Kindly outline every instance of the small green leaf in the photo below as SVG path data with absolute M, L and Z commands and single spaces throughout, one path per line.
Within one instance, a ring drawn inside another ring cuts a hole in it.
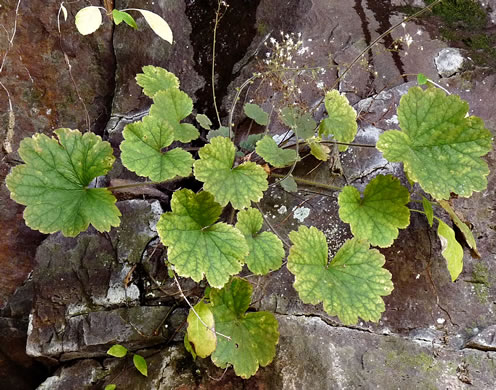
M 171 88 L 175 89 L 179 88 L 179 81 L 177 77 L 172 73 L 160 67 L 153 66 L 149 65 L 142 68 L 143 72 L 136 75 L 137 84 L 143 88 L 143 92 L 147 97 L 153 98 L 156 93 L 160 91 L 164 91 Z
M 224 126 L 221 126 L 220 128 L 216 130 L 212 130 L 207 133 L 207 138 L 209 141 L 214 138 L 217 137 L 224 137 L 229 138 L 229 128 Z
M 339 205 L 339 215 L 342 221 L 349 223 L 353 234 L 359 239 L 366 240 L 375 246 L 386 247 L 390 246 L 397 237 L 399 228 L 406 228 L 410 221 L 410 212 L 406 205 L 410 199 L 408 190 L 401 184 L 399 179 L 390 175 L 379 175 L 368 183 L 362 198 L 359 191 L 354 186 L 345 186 L 339 195 L 338 201 Z
M 198 122 L 201 127 L 207 130 L 211 130 L 212 123 L 208 116 L 204 114 L 197 114 L 196 117 L 197 122 Z
M 248 152 L 251 152 L 255 150 L 256 144 L 258 141 L 264 137 L 264 133 L 260 133 L 262 134 L 251 134 L 244 140 L 240 142 L 240 148 Z
M 288 268 L 295 276 L 294 286 L 301 299 L 304 303 L 317 304 L 323 301 L 324 309 L 330 316 L 337 315 L 344 325 L 356 324 L 359 316 L 366 321 L 378 321 L 386 307 L 381 297 L 389 295 L 393 289 L 390 272 L 382 267 L 385 261 L 384 257 L 379 251 L 369 249 L 369 244 L 356 238 L 346 241 L 336 254 L 332 261 L 328 263 L 328 246 L 324 234 L 314 227 L 300 226 L 298 231 L 292 231 L 289 236 L 293 244 L 288 257 Z
M 216 366 L 223 368 L 229 364 L 233 366 L 235 374 L 245 379 L 249 378 L 257 372 L 259 366 L 267 366 L 275 356 L 277 343 L 279 338 L 278 325 L 277 321 L 273 314 L 268 312 L 254 312 L 246 313 L 251 301 L 253 289 L 250 283 L 245 280 L 236 277 L 221 290 L 211 290 L 212 310 L 218 332 L 231 337 L 231 341 L 219 336 L 217 347 L 211 358 Z
M 268 187 L 267 174 L 262 167 L 252 162 L 245 162 L 236 167 L 233 166 L 236 150 L 234 145 L 230 139 L 222 137 L 211 138 L 211 142 L 199 150 L 200 159 L 194 162 L 194 174 L 197 180 L 204 182 L 204 189 L 214 195 L 216 201 L 224 207 L 229 201 L 235 209 L 239 209 L 249 207 L 252 201 L 256 202 L 262 198 L 264 192 Z
M 428 80 L 428 79 L 424 74 L 420 73 L 417 76 L 417 81 L 418 85 L 423 85 L 427 84 Z
M 78 11 L 75 17 L 75 23 L 78 30 L 80 34 L 84 35 L 88 35 L 94 32 L 99 28 L 102 23 L 102 15 L 99 7 L 93 6 L 88 6 Z
M 145 10 L 139 9 L 135 9 L 140 12 L 150 27 L 159 37 L 168 42 L 172 45 L 173 43 L 173 35 L 171 30 L 168 24 L 163 18 L 156 14 L 152 12 Z
M 112 346 L 107 352 L 108 355 L 119 358 L 125 357 L 128 351 L 125 347 L 119 344 L 115 344 L 117 345 Z
M 393 162 L 403 162 L 405 170 L 411 179 L 419 183 L 422 188 L 436 199 L 449 199 L 451 192 L 468 198 L 474 191 L 486 189 L 489 170 L 486 162 L 480 158 L 491 150 L 492 142 L 491 133 L 485 128 L 482 120 L 474 116 L 466 116 L 469 108 L 468 104 L 455 95 L 446 96 L 442 90 L 436 88 L 423 90 L 419 87 L 413 87 L 401 98 L 398 110 L 399 123 L 402 131 L 394 130 L 387 131 L 380 135 L 377 146 L 387 160 Z
M 322 136 L 334 136 L 334 139 L 340 142 L 350 143 L 354 140 L 358 129 L 356 118 L 356 112 L 350 104 L 346 96 L 342 95 L 337 90 L 333 90 L 326 93 L 325 100 L 325 105 L 329 118 L 323 119 L 320 124 L 319 129 L 319 134 Z M 339 145 L 339 151 L 345 151 L 348 146 L 344 145 Z
M 439 203 L 443 208 L 450 216 L 452 220 L 462 233 L 469 248 L 473 250 L 474 255 L 480 258 L 480 255 L 477 249 L 476 242 L 471 230 L 458 216 L 455 211 L 447 201 L 441 200 L 440 199 Z
M 442 250 L 442 256 L 446 259 L 447 263 L 447 267 L 450 274 L 453 282 L 455 281 L 463 269 L 463 249 L 456 239 L 454 231 L 447 224 L 440 220 L 439 219 L 438 234 L 439 238 L 441 242 Z
M 289 175 L 289 176 L 285 178 L 279 183 L 284 190 L 288 192 L 296 192 L 297 190 L 297 184 L 292 175 Z
M 157 230 L 163 244 L 168 247 L 167 256 L 169 262 L 174 265 L 177 273 L 182 276 L 190 277 L 197 282 L 202 280 L 204 273 L 209 284 L 214 287 L 221 287 L 229 280 L 230 276 L 236 274 L 241 270 L 244 258 L 248 255 L 248 247 L 244 238 L 240 231 L 232 226 L 224 223 L 216 223 L 222 211 L 222 207 L 216 202 L 211 194 L 204 191 L 197 194 L 186 188 L 175 192 L 172 197 L 171 204 L 172 211 L 164 213 L 157 224 Z
M 114 390 L 116 389 L 116 385 L 114 384 L 109 384 L 108 386 L 107 384 L 104 390 Z
M 261 140 L 257 142 L 256 147 L 256 153 L 260 156 L 267 162 L 277 168 L 281 168 L 293 164 L 296 160 L 298 156 L 295 150 L 289 149 L 284 149 L 280 148 L 272 137 L 265 135 Z
M 188 326 L 187 331 L 188 341 L 194 345 L 196 354 L 200 357 L 204 358 L 210 355 L 215 350 L 217 342 L 217 338 L 215 333 L 210 329 L 214 329 L 214 318 L 209 306 L 202 301 L 194 306 L 196 314 L 191 309 L 187 318 Z M 208 327 L 208 328 L 203 324 L 204 322 Z M 199 316 L 202 321 L 197 317 Z
M 314 136 L 317 125 L 312 116 L 308 113 L 302 113 L 300 109 L 292 106 L 283 108 L 280 115 L 282 120 L 285 125 L 291 128 L 298 137 L 303 139 L 307 139 Z
M 199 134 L 198 130 L 192 125 L 188 123 L 180 123 L 180 121 L 190 115 L 192 111 L 193 105 L 191 98 L 185 93 L 175 88 L 170 88 L 166 90 L 157 92 L 153 97 L 154 103 L 151 107 L 149 115 L 169 122 L 173 128 L 174 132 L 174 140 L 177 140 L 183 143 L 187 143 L 198 138 Z
M 147 377 L 148 375 L 148 370 L 146 360 L 141 356 L 137 354 L 134 354 L 133 359 L 133 361 L 134 365 L 139 372 L 144 376 Z
M 244 111 L 245 115 L 251 119 L 252 119 L 258 124 L 262 126 L 267 126 L 268 122 L 268 114 L 260 108 L 261 107 L 256 104 L 248 103 L 244 105 Z
M 123 132 L 124 141 L 120 144 L 122 162 L 125 167 L 141 176 L 149 177 L 153 181 L 165 181 L 173 178 L 177 176 L 186 177 L 190 175 L 192 171 L 193 159 L 192 155 L 179 147 L 162 153 L 162 149 L 168 146 L 172 143 L 174 135 L 174 131 L 169 122 L 151 116 L 147 116 L 140 122 L 131 123 L 126 126 Z
M 236 226 L 244 236 L 249 248 L 249 254 L 245 261 L 251 272 L 260 275 L 266 274 L 281 267 L 285 252 L 281 240 L 274 234 L 267 231 L 259 233 L 263 224 L 263 218 L 261 213 L 257 209 L 249 208 L 239 212 L 237 216 L 238 221 Z
M 118 25 L 123 21 L 127 24 L 134 29 L 137 29 L 138 27 L 134 19 L 131 15 L 126 12 L 115 9 L 112 12 L 112 14 L 115 24 Z
M 187 331 L 184 336 L 184 344 L 186 351 L 188 351 L 192 356 L 194 361 L 195 360 L 196 360 L 197 355 L 196 354 L 193 347 L 189 341 Z
M 312 139 L 307 140 L 307 141 L 310 147 L 310 151 L 313 156 L 319 160 L 323 161 L 327 161 L 329 157 L 330 150 L 327 146 L 320 143 L 319 140 L 313 139 Z
M 433 215 L 434 217 L 432 205 L 430 201 L 426 198 L 423 195 L 422 198 L 422 202 L 424 211 L 430 227 L 432 227 L 433 223 Z
M 110 144 L 102 141 L 100 137 L 90 132 L 83 134 L 76 130 L 60 129 L 54 131 L 59 140 L 38 134 L 21 141 L 19 153 L 25 164 L 15 166 L 5 180 L 12 197 L 16 202 L 27 206 L 24 212 L 24 218 L 28 226 L 47 234 L 61 231 L 63 235 L 73 237 L 86 230 L 91 223 L 99 232 L 109 231 L 111 227 L 119 225 L 121 213 L 115 205 L 116 199 L 109 190 L 102 188 L 87 188 L 93 179 L 106 174 L 111 168 L 115 159 Z

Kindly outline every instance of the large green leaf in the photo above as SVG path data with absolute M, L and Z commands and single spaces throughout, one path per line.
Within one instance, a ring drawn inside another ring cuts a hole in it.
M 146 116 L 142 121 L 129 124 L 124 128 L 123 135 L 125 140 L 120 144 L 122 162 L 125 167 L 141 176 L 146 176 L 155 181 L 163 181 L 171 179 L 177 176 L 189 176 L 192 170 L 193 158 L 191 154 L 180 148 L 176 148 L 162 153 L 163 148 L 168 147 L 173 141 L 174 135 L 174 131 L 169 122 L 157 118 L 152 116 Z
M 325 311 L 331 315 L 337 315 L 345 325 L 355 324 L 360 316 L 364 321 L 378 321 L 385 307 L 381 296 L 389 295 L 393 289 L 390 272 L 382 267 L 385 261 L 384 256 L 376 250 L 369 249 L 369 244 L 356 238 L 346 241 L 329 264 L 328 257 L 328 246 L 324 234 L 314 227 L 300 226 L 299 231 L 292 231 L 289 236 L 293 244 L 288 257 L 288 268 L 295 276 L 294 286 L 303 302 L 313 304 L 323 303 Z
M 171 124 L 174 132 L 174 140 L 187 143 L 199 137 L 199 132 L 192 124 L 186 123 L 180 123 L 180 121 L 190 115 L 192 111 L 193 105 L 191 98 L 185 93 L 176 88 L 169 88 L 169 89 L 156 92 L 153 98 L 154 102 L 150 109 L 150 116 L 167 121 Z
M 410 212 L 406 205 L 410 199 L 408 190 L 403 186 L 398 179 L 390 175 L 379 175 L 369 182 L 362 197 L 359 191 L 354 186 L 345 186 L 339 195 L 338 201 L 339 205 L 339 215 L 342 221 L 350 224 L 351 230 L 356 238 L 366 240 L 376 246 L 389 247 L 397 237 L 399 228 L 406 228 L 410 221 Z
M 334 139 L 340 142 L 351 143 L 354 139 L 357 132 L 356 111 L 351 107 L 347 98 L 336 90 L 333 90 L 326 93 L 325 100 L 325 106 L 329 117 L 322 120 L 319 127 L 319 135 L 329 136 L 332 135 Z M 347 145 L 340 145 L 338 150 L 343 151 L 347 150 Z
M 438 231 L 438 235 L 442 245 L 442 256 L 446 259 L 447 263 L 447 267 L 449 272 L 451 276 L 452 281 L 455 281 L 463 269 L 463 249 L 456 239 L 454 231 L 447 224 L 440 220 L 439 219 Z
M 177 77 L 172 73 L 160 67 L 152 66 L 150 65 L 142 67 L 143 73 L 137 74 L 136 77 L 137 84 L 141 86 L 143 89 L 144 94 L 152 98 L 153 98 L 156 93 L 160 91 L 164 91 L 172 88 L 176 89 L 179 88 L 179 81 Z
M 256 104 L 248 103 L 244 105 L 244 111 L 245 115 L 251 119 L 252 119 L 258 124 L 262 126 L 267 126 L 269 117 L 267 113 L 261 109 L 261 107 Z
M 218 337 L 217 347 L 211 356 L 213 363 L 222 368 L 230 364 L 234 367 L 235 374 L 246 379 L 255 374 L 259 366 L 267 366 L 275 356 L 277 343 L 279 338 L 278 325 L 277 321 L 273 314 L 268 312 L 246 312 L 250 304 L 253 289 L 250 283 L 240 278 L 235 278 L 221 290 L 213 289 L 210 294 L 212 307 L 217 331 L 232 338 L 230 341 L 223 337 Z
M 232 141 L 224 137 L 217 137 L 210 140 L 210 144 L 205 145 L 199 152 L 200 159 L 194 162 L 194 174 L 196 178 L 204 183 L 204 189 L 214 195 L 215 200 L 223 206 L 230 202 L 234 208 L 239 209 L 249 207 L 252 201 L 257 201 L 261 199 L 264 191 L 268 188 L 267 174 L 262 167 L 252 162 L 245 162 L 236 167 L 233 166 L 236 150 Z
M 190 310 L 187 320 L 188 324 L 187 333 L 188 337 L 187 339 L 189 343 L 194 345 L 195 353 L 202 358 L 209 356 L 216 348 L 217 338 L 213 330 L 214 328 L 214 318 L 209 306 L 202 301 L 194 306 L 195 311 Z
M 11 198 L 17 202 L 27 206 L 24 212 L 24 218 L 28 226 L 44 233 L 53 233 L 60 230 L 65 236 L 73 237 L 86 230 L 91 223 L 98 231 L 109 231 L 111 227 L 119 225 L 121 213 L 115 205 L 116 199 L 106 188 L 87 188 L 91 181 L 98 176 L 105 175 L 111 168 L 115 159 L 110 144 L 93 133 L 81 134 L 78 130 L 60 129 L 54 131 L 59 140 L 38 133 L 31 138 L 24 139 L 20 144 L 19 153 L 25 164 L 14 167 L 6 179 L 7 186 L 11 193 Z
M 491 133 L 485 128 L 482 120 L 474 116 L 466 116 L 469 108 L 468 104 L 455 95 L 446 96 L 440 89 L 430 88 L 424 91 L 419 87 L 413 87 L 401 98 L 398 110 L 399 123 L 402 131 L 394 130 L 387 131 L 381 135 L 376 147 L 383 152 L 385 158 L 392 162 L 403 162 L 409 177 L 420 184 L 423 189 L 437 199 L 449 199 L 451 192 L 467 197 L 475 191 L 486 189 L 489 170 L 486 162 L 479 158 L 491 150 Z
M 265 135 L 262 139 L 257 142 L 256 147 L 256 153 L 260 156 L 267 162 L 273 166 L 277 168 L 281 168 L 292 164 L 296 160 L 298 155 L 295 150 L 289 149 L 284 149 L 280 148 L 272 137 Z
M 266 274 L 272 270 L 280 269 L 285 253 L 281 240 L 275 234 L 266 231 L 259 233 L 263 223 L 263 216 L 258 210 L 251 208 L 239 212 L 237 216 L 238 221 L 236 226 L 244 235 L 249 248 L 249 254 L 245 261 L 249 269 L 255 274 Z
M 169 248 L 167 254 L 169 263 L 173 264 L 177 273 L 182 276 L 190 277 L 198 283 L 205 275 L 210 286 L 221 288 L 228 281 L 230 276 L 237 273 L 241 270 L 244 258 L 248 255 L 248 247 L 244 238 L 239 230 L 230 225 L 223 223 L 216 223 L 222 211 L 222 207 L 216 202 L 211 194 L 204 191 L 197 194 L 186 188 L 175 192 L 172 197 L 171 204 L 172 211 L 163 214 L 157 225 L 157 230 L 163 244 Z

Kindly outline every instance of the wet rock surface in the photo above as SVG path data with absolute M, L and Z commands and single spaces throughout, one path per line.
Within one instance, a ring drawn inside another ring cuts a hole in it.
M 157 238 L 155 225 L 173 190 L 189 182 L 174 182 L 136 193 L 131 191 L 118 195 L 123 224 L 106 235 L 90 230 L 71 240 L 56 234 L 47 238 L 28 229 L 22 221 L 22 208 L 11 201 L 3 183 L 0 192 L 0 209 L 3 233 L 0 237 L 0 263 L 4 271 L 0 277 L 0 388 L 12 389 L 51 389 L 101 389 L 114 382 L 118 389 L 204 389 L 405 388 L 493 389 L 495 376 L 496 228 L 496 155 L 494 149 L 486 158 L 491 168 L 487 189 L 469 199 L 453 199 L 453 206 L 472 227 L 481 257 L 476 260 L 465 247 L 464 270 L 457 282 L 451 283 L 436 234 L 421 215 L 415 213 L 392 247 L 381 249 L 396 288 L 385 300 L 386 310 L 380 322 L 345 327 L 319 307 L 301 303 L 293 286 L 294 278 L 285 267 L 266 276 L 248 278 L 254 284 L 254 308 L 276 312 L 281 334 L 275 361 L 247 381 L 214 366 L 209 359 L 194 361 L 181 345 L 187 309 L 163 263 L 165 252 Z M 86 113 L 77 92 L 86 105 L 92 130 L 111 142 L 117 156 L 124 126 L 145 116 L 151 102 L 139 89 L 134 78 L 144 65 L 163 66 L 175 73 L 201 113 L 212 106 L 210 91 L 211 32 L 216 1 L 149 1 L 115 0 L 115 8 L 144 8 L 160 14 L 171 24 L 175 42 L 172 46 L 156 37 L 139 16 L 140 32 L 106 22 L 95 35 L 80 37 L 72 24 L 80 3 L 68 4 L 69 22 L 61 24 L 62 38 L 57 31 L 58 2 L 20 2 L 18 31 L 1 76 L 15 106 L 15 132 L 1 132 L 3 147 L 0 166 L 2 180 L 18 157 L 15 152 L 21 139 L 38 131 L 48 134 L 57 127 L 86 128 Z M 327 115 L 320 100 L 324 88 L 329 88 L 346 70 L 351 61 L 377 37 L 424 3 L 420 1 L 367 1 L 332 2 L 319 0 L 245 2 L 232 0 L 219 27 L 217 73 L 218 100 L 223 115 L 228 112 L 236 90 L 253 72 L 266 70 L 271 36 L 281 42 L 287 35 L 303 42 L 293 65 L 318 68 L 317 72 L 299 72 L 292 95 L 299 104 L 315 111 L 316 121 Z M 446 23 L 439 12 L 400 26 L 362 57 L 338 84 L 360 115 L 356 143 L 374 144 L 383 131 L 398 127 L 397 106 L 420 72 L 470 103 L 470 113 L 481 117 L 496 136 L 496 112 L 493 100 L 496 76 L 491 74 L 492 54 L 478 35 L 492 36 L 496 3 L 480 1 L 487 13 L 486 25 L 481 25 L 483 17 Z M 283 237 L 300 225 L 315 226 L 326 234 L 331 256 L 352 233 L 338 217 L 337 194 L 322 188 L 300 186 L 295 194 L 271 187 L 260 205 L 266 218 Z M 375 148 L 353 148 L 323 164 L 309 157 L 293 174 L 318 182 L 339 186 L 350 184 L 362 190 L 375 175 L 393 173 L 407 185 L 400 165 L 388 163 Z M 278 135 L 286 131 L 277 120 L 277 109 L 286 103 L 284 84 L 273 80 L 250 87 L 241 101 L 255 101 L 271 113 L 271 132 Z M 123 359 L 106 359 L 106 350 L 117 342 L 146 357 L 150 374 L 146 379 L 133 368 L 131 354 Z M 438 54 L 454 50 L 472 61 L 453 71 L 440 71 Z M 106 181 L 115 185 L 131 183 L 139 179 L 117 163 Z M 0 4 L 0 24 L 11 27 L 17 0 Z M 182 288 L 192 300 L 202 296 L 204 286 L 181 279 Z M 1 94 L 0 128 L 9 130 L 5 100 Z M 250 124 L 241 120 L 236 133 L 242 138 Z M 64 52 L 71 64 L 75 82 L 71 80 Z M 0 35 L 0 54 L 7 43 Z M 244 118 L 239 105 L 235 118 Z

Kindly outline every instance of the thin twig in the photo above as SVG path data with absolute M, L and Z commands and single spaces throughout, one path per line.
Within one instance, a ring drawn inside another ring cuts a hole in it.
M 228 125 L 229 131 L 229 138 L 233 140 L 233 132 L 232 130 L 233 124 L 232 122 L 236 105 L 240 95 L 244 88 L 251 83 L 257 78 L 262 76 L 262 75 L 258 73 L 259 74 L 255 74 L 243 82 L 243 83 L 238 89 L 232 103 L 231 109 L 229 113 Z
M 221 126 L 221 121 L 219 112 L 216 100 L 215 85 L 215 68 L 216 48 L 216 44 L 217 30 L 219 23 L 222 18 L 223 14 L 220 13 L 221 5 L 223 5 L 223 0 L 218 0 L 218 6 L 217 8 L 215 22 L 213 34 L 212 60 L 211 73 L 211 81 L 212 89 L 213 103 L 217 118 L 219 127 Z
M 335 186 L 310 180 L 299 177 L 293 176 L 293 179 L 298 183 L 311 186 L 325 189 L 333 191 L 341 191 L 342 187 Z M 277 178 L 283 178 L 283 179 L 287 176 L 275 173 L 271 173 L 270 176 Z
M 230 341 L 232 340 L 230 336 L 228 336 L 216 331 L 215 329 L 208 326 L 202 319 L 184 294 L 177 278 L 175 274 L 174 275 L 174 279 L 177 286 L 179 290 L 180 294 L 185 301 L 196 316 L 203 325 L 209 330 L 216 335 L 223 337 Z
M 290 245 L 279 233 L 272 225 L 268 219 L 265 216 L 259 204 L 257 203 L 255 203 L 255 204 L 257 208 L 260 212 L 265 222 L 269 227 L 274 234 L 282 241 L 285 246 L 289 248 L 291 246 Z

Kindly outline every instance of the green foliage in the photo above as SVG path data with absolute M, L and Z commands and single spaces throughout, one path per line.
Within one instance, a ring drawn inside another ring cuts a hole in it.
M 115 24 L 118 25 L 123 21 L 128 25 L 134 29 L 137 29 L 138 27 L 134 19 L 129 13 L 115 9 L 112 12 L 112 14 Z
M 408 190 L 400 184 L 400 180 L 390 175 L 379 175 L 369 182 L 362 197 L 359 191 L 354 186 L 345 186 L 338 197 L 340 220 L 350 224 L 351 230 L 355 237 L 368 241 L 374 246 L 389 247 L 397 237 L 399 228 L 406 228 L 410 222 L 410 212 L 406 205 L 410 199 Z
M 283 108 L 280 114 L 281 119 L 285 125 L 291 128 L 298 137 L 303 139 L 307 139 L 314 136 L 317 125 L 315 121 L 309 113 L 302 113 L 298 107 L 292 106 Z
M 268 124 L 268 120 L 269 118 L 267 113 L 261 109 L 259 105 L 249 103 L 244 105 L 244 111 L 245 115 L 251 119 L 252 119 L 258 124 L 262 126 L 267 126 Z
M 191 154 L 180 148 L 176 148 L 165 152 L 161 151 L 172 144 L 174 137 L 174 131 L 170 123 L 162 119 L 158 119 L 152 116 L 147 116 L 140 122 L 132 123 L 126 126 L 123 132 L 124 141 L 120 144 L 122 162 L 125 167 L 141 176 L 146 176 L 155 181 L 165 181 L 173 178 L 177 176 L 188 176 L 192 173 L 193 158 Z
M 28 226 L 44 233 L 53 233 L 60 230 L 65 236 L 72 237 L 87 229 L 90 223 L 100 232 L 109 231 L 111 227 L 119 225 L 121 213 L 115 205 L 116 199 L 106 188 L 88 188 L 92 180 L 98 176 L 105 175 L 111 168 L 115 159 L 110 144 L 93 133 L 81 134 L 78 130 L 60 129 L 54 131 L 59 140 L 37 133 L 33 137 L 24 139 L 20 144 L 19 153 L 24 163 L 13 168 L 6 180 L 6 184 L 11 193 L 11 198 L 17 202 L 27 206 L 24 212 L 24 218 Z
M 211 303 L 217 331 L 230 337 L 230 340 L 218 336 L 217 347 L 211 356 L 213 363 L 222 368 L 229 364 L 233 366 L 236 375 L 246 379 L 255 374 L 259 366 L 267 366 L 275 356 L 277 343 L 279 338 L 278 323 L 273 314 L 268 312 L 246 312 L 250 305 L 253 288 L 249 282 L 240 278 L 234 278 L 221 290 L 213 289 L 210 294 Z
M 256 153 L 260 156 L 267 162 L 273 166 L 277 168 L 281 168 L 293 164 L 297 160 L 298 156 L 295 150 L 289 149 L 283 149 L 279 147 L 275 141 L 271 136 L 265 135 L 261 140 L 257 142 L 256 147 Z
M 172 88 L 176 89 L 179 88 L 179 81 L 177 77 L 172 73 L 160 67 L 152 66 L 151 65 L 142 67 L 143 73 L 137 74 L 136 78 L 137 84 L 143 88 L 143 92 L 147 97 L 153 98 L 156 93 L 160 91 L 164 91 Z
M 280 181 L 280 184 L 283 189 L 288 192 L 296 192 L 297 190 L 297 184 L 293 176 L 291 175 L 287 176 L 287 177 Z
M 229 128 L 224 126 L 221 126 L 220 128 L 216 130 L 212 130 L 208 132 L 207 136 L 207 140 L 209 141 L 213 138 L 218 137 L 224 137 L 229 138 Z
M 281 240 L 274 234 L 270 232 L 259 232 L 263 224 L 263 216 L 258 210 L 251 208 L 239 212 L 237 216 L 238 220 L 236 227 L 244 236 L 249 248 L 249 253 L 245 260 L 248 267 L 254 274 L 262 275 L 280 268 L 285 254 Z
M 188 324 L 187 333 L 187 339 L 189 343 L 194 345 L 194 351 L 197 356 L 204 358 L 210 355 L 216 349 L 217 338 L 215 332 L 211 329 L 214 329 L 214 318 L 210 307 L 202 301 L 194 306 L 195 312 L 190 310 L 187 320 Z
M 437 231 L 442 247 L 442 256 L 446 259 L 447 263 L 448 270 L 451 276 L 452 281 L 455 281 L 461 272 L 463 268 L 463 249 L 460 244 L 456 240 L 454 231 L 447 224 L 440 220 L 439 219 L 438 231 Z
M 240 148 L 241 148 L 249 152 L 251 152 L 255 150 L 257 142 L 263 138 L 264 137 L 264 133 L 260 133 L 262 134 L 251 134 L 244 140 L 240 142 Z
M 451 27 L 463 27 L 467 29 L 482 28 L 486 26 L 488 16 L 482 6 L 476 0 L 445 0 L 433 8 L 433 13 L 441 17 L 445 23 L 446 23 Z M 426 4 L 430 4 L 435 0 L 426 0 Z
M 148 376 L 148 369 L 146 361 L 141 355 L 135 354 L 134 354 L 133 358 L 133 362 L 136 369 L 144 376 Z
M 428 80 L 428 79 L 424 74 L 420 73 L 417 76 L 417 81 L 418 85 L 423 85 L 427 84 Z
M 194 163 L 194 176 L 200 181 L 204 182 L 204 189 L 214 195 L 216 201 L 224 207 L 229 201 L 235 209 L 240 209 L 249 207 L 252 201 L 256 202 L 262 198 L 264 191 L 268 188 L 267 178 L 267 174 L 262 167 L 252 162 L 245 162 L 233 168 L 236 150 L 234 144 L 228 138 L 220 137 L 212 138 L 210 143 L 199 150 L 200 159 Z
M 430 201 L 428 200 L 423 196 L 422 197 L 422 202 L 424 211 L 430 227 L 432 227 L 433 223 L 433 219 L 434 215 L 432 205 Z
M 199 123 L 201 127 L 207 130 L 211 130 L 212 123 L 210 119 L 204 114 L 197 114 L 196 117 L 197 122 Z
M 310 147 L 310 150 L 312 155 L 319 160 L 323 161 L 327 161 L 329 158 L 330 149 L 327 146 L 320 143 L 320 139 L 312 139 L 312 138 L 306 141 Z
M 325 106 L 328 113 L 329 117 L 322 120 L 319 126 L 319 134 L 322 136 L 333 136 L 336 141 L 348 143 L 353 141 L 357 132 L 356 111 L 351 107 L 347 98 L 336 90 L 333 90 L 326 93 L 325 100 Z M 347 145 L 340 145 L 338 150 L 343 151 L 347 150 Z
M 437 199 L 449 199 L 451 192 L 467 197 L 474 191 L 480 191 L 486 188 L 489 170 L 486 162 L 480 158 L 491 150 L 491 133 L 485 128 L 482 119 L 473 116 L 467 117 L 468 104 L 455 95 L 446 96 L 440 89 L 430 88 L 424 91 L 419 87 L 413 87 L 401 98 L 398 113 L 399 120 L 402 131 L 394 130 L 387 131 L 380 136 L 377 147 L 388 161 L 395 162 L 402 162 L 410 178 L 419 183 L 423 189 Z
M 185 189 L 174 192 L 171 203 L 172 212 L 163 213 L 157 225 L 157 230 L 163 244 L 169 248 L 167 254 L 169 263 L 173 264 L 177 273 L 182 276 L 190 277 L 197 282 L 202 280 L 204 273 L 210 286 L 220 288 L 229 280 L 230 276 L 236 274 L 241 270 L 244 259 L 248 254 L 248 247 L 241 232 L 232 226 L 225 223 L 216 223 L 222 211 L 222 207 L 216 202 L 211 194 L 205 191 L 195 195 L 191 190 Z
M 194 360 L 195 360 L 197 356 L 195 351 L 193 345 L 189 342 L 188 333 L 186 332 L 183 339 L 184 343 L 184 346 L 187 352 L 189 352 L 192 356 Z
M 128 351 L 124 346 L 117 344 L 113 346 L 107 351 L 107 354 L 114 357 L 121 358 L 126 356 Z
M 108 386 L 107 384 L 104 390 L 114 390 L 116 389 L 116 385 L 114 384 L 109 384 Z
M 389 295 L 393 289 L 390 272 L 382 267 L 385 261 L 384 256 L 377 251 L 369 249 L 369 244 L 356 238 L 346 241 L 329 264 L 328 259 L 328 247 L 324 234 L 314 227 L 300 226 L 299 230 L 291 232 L 289 236 L 293 244 L 288 257 L 288 268 L 295 276 L 294 286 L 301 300 L 305 303 L 316 304 L 323 302 L 324 310 L 330 315 L 337 315 L 345 325 L 356 324 L 359 316 L 366 321 L 378 321 L 385 307 L 381 296 Z

